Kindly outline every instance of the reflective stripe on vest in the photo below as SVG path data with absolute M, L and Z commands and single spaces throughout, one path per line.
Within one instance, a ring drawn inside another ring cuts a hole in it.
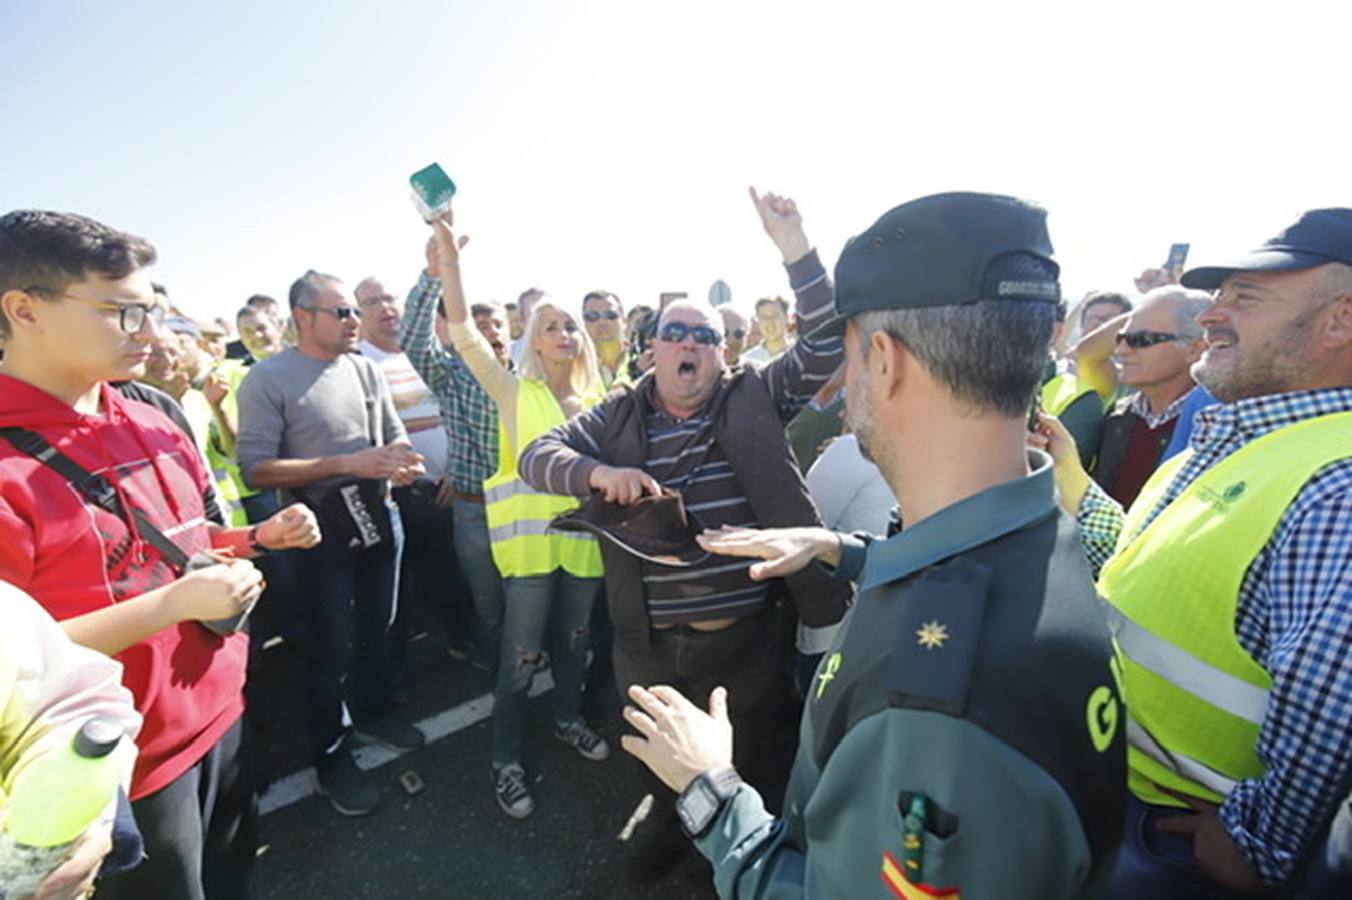
M 564 413 L 546 383 L 522 379 L 518 383 L 515 423 L 516 445 L 510 441 L 504 420 L 499 420 L 499 463 L 497 471 L 484 482 L 485 511 L 493 559 L 502 577 L 519 577 L 548 573 L 560 568 L 578 577 L 599 577 L 604 574 L 599 547 L 592 535 L 553 530 L 548 526 L 555 517 L 579 506 L 578 498 L 538 492 L 519 478 L 516 466 L 519 447 L 524 447 L 541 434 L 566 421 Z M 592 405 L 599 397 L 588 398 L 586 405 Z
M 1125 517 L 1116 552 L 1102 570 L 1098 587 L 1110 605 L 1115 645 L 1121 662 L 1129 715 L 1129 787 L 1143 801 L 1159 805 L 1183 805 L 1160 788 L 1219 802 L 1241 780 L 1260 777 L 1265 770 L 1256 748 L 1272 682 L 1269 673 L 1242 647 L 1234 630 L 1239 590 L 1253 560 L 1270 540 L 1287 509 L 1313 475 L 1331 463 L 1352 456 L 1352 412 L 1308 419 L 1253 440 L 1203 473 L 1148 524 L 1144 523 L 1192 455 L 1188 450 L 1157 469 Z

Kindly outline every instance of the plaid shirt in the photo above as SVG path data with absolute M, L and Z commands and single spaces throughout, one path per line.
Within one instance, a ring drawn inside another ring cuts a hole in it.
M 1251 563 L 1239 591 L 1235 625 L 1240 644 L 1272 676 L 1273 684 L 1257 750 L 1267 769 L 1262 778 L 1240 782 L 1220 808 L 1220 817 L 1231 837 L 1267 881 L 1280 884 L 1290 878 L 1298 862 L 1322 836 L 1322 829 L 1352 783 L 1352 551 L 1352 458 L 1345 458 L 1322 468 L 1303 488 L 1279 522 L 1273 536 Z M 1146 525 L 1202 473 L 1249 442 L 1282 427 L 1322 415 L 1352 411 L 1352 387 L 1265 396 L 1207 408 L 1198 414 L 1190 445 L 1193 453 L 1149 516 Z M 1096 573 L 1113 551 L 1122 523 L 1122 509 L 1096 485 L 1091 485 L 1077 516 L 1084 548 Z
M 1139 392 L 1132 395 L 1127 401 L 1127 411 L 1143 419 L 1149 428 L 1154 429 L 1178 416 L 1191 391 L 1191 388 L 1180 396 L 1157 415 L 1150 412 L 1149 405 L 1144 394 Z
M 471 494 L 482 494 L 482 483 L 498 468 L 499 432 L 497 407 L 458 355 L 441 347 L 434 334 L 433 321 L 441 296 L 440 281 L 421 273 L 407 300 L 399 339 L 411 363 L 436 398 L 448 437 L 448 474 L 456 490 Z

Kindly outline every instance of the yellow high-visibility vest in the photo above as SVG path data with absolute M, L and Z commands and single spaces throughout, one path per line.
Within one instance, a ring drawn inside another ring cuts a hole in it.
M 1150 804 L 1184 806 L 1161 788 L 1219 803 L 1239 781 L 1260 777 L 1265 770 L 1256 750 L 1272 684 L 1271 676 L 1241 645 L 1234 628 L 1240 587 L 1253 560 L 1271 538 L 1284 513 L 1311 477 L 1329 464 L 1352 456 L 1352 412 L 1318 417 L 1282 428 L 1247 444 L 1200 475 L 1146 527 L 1143 523 L 1192 454 L 1182 452 L 1155 471 L 1126 515 L 1115 553 L 1101 571 L 1098 588 L 1107 601 L 1127 699 L 1129 787 L 1136 796 Z
M 548 527 L 555 517 L 580 506 L 578 498 L 538 492 L 518 476 L 517 463 L 519 451 L 540 435 L 567 420 L 549 386 L 543 382 L 522 379 L 519 383 L 515 415 L 516 446 L 510 442 L 505 422 L 499 421 L 499 463 L 497 471 L 484 482 L 485 511 L 494 562 L 503 578 L 545 574 L 560 568 L 577 577 L 600 577 L 605 573 L 596 537 L 586 533 L 559 531 Z M 587 398 L 587 405 L 593 405 L 599 397 Z

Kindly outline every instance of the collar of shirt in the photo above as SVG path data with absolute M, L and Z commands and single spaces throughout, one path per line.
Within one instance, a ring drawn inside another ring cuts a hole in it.
M 1233 403 L 1207 407 L 1197 414 L 1189 446 L 1200 455 L 1237 437 L 1246 443 L 1282 427 L 1322 415 L 1352 411 L 1352 386 L 1276 394 L 1244 399 Z
M 1154 429 L 1176 417 L 1190 394 L 1191 389 L 1182 394 L 1172 402 L 1159 414 L 1152 414 L 1149 409 L 1149 405 L 1143 393 L 1138 392 L 1132 395 L 1127 407 L 1128 411 L 1144 420 L 1149 428 Z
M 902 579 L 935 563 L 1018 530 L 1056 512 L 1052 459 L 1040 450 L 1028 449 L 1030 474 L 992 487 L 951 505 L 885 541 L 875 541 L 869 546 L 867 559 L 858 582 L 860 592 Z

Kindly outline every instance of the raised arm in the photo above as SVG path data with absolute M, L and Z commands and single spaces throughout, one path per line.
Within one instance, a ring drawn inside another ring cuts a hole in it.
M 442 292 L 442 302 L 454 346 L 471 372 L 496 404 L 511 437 L 514 429 L 516 399 L 519 379 L 498 360 L 487 341 L 471 323 L 460 274 L 460 252 L 468 241 L 467 237 L 454 235 L 451 213 L 432 222 Z
M 1093 388 L 1103 398 L 1111 397 L 1117 389 L 1118 382 L 1116 369 L 1112 361 L 1117 335 L 1124 327 L 1131 313 L 1123 313 L 1105 323 L 1081 339 L 1069 353 L 1076 363 L 1076 373 L 1079 380 Z
M 762 374 L 783 420 L 787 422 L 829 379 L 843 359 L 844 347 L 841 338 L 811 339 L 812 332 L 834 314 L 834 287 L 805 233 L 801 214 L 792 199 L 771 193 L 760 195 L 751 187 L 749 192 L 764 229 L 781 254 L 795 298 L 795 311 L 798 323 L 799 338 L 790 349 L 765 367 Z
M 412 366 L 435 396 L 442 397 L 451 390 L 450 366 L 453 358 L 440 346 L 435 337 L 433 325 L 437 306 L 441 301 L 441 288 L 438 268 L 435 236 L 429 237 L 426 248 L 427 265 L 420 273 L 416 284 L 409 292 L 400 331 L 400 342 Z

